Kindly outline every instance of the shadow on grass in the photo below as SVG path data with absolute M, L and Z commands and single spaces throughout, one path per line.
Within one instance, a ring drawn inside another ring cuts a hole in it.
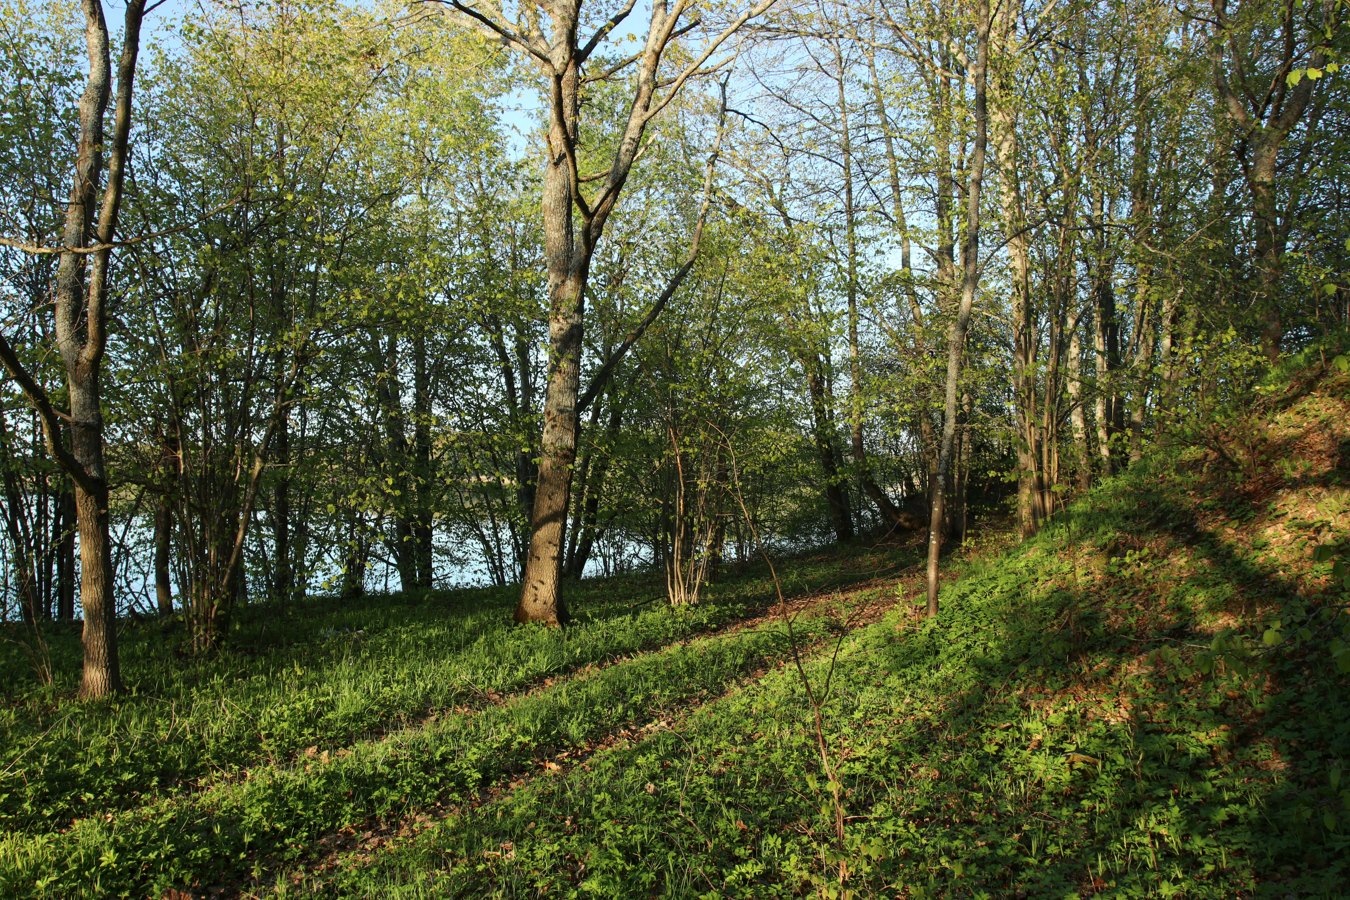
M 1116 494 L 1104 510 L 1072 510 L 1052 527 L 1059 539 L 1081 540 L 1107 571 L 1101 578 L 1079 578 L 1083 559 L 1059 566 L 1043 551 L 1049 590 L 992 601 L 987 622 L 956 610 L 917 641 L 897 644 L 890 658 L 891 671 L 923 667 L 960 646 L 965 686 L 909 742 L 925 747 L 936 785 L 917 789 L 923 848 L 899 852 L 874 872 L 875 883 L 926 887 L 940 895 L 991 892 L 998 897 L 1115 891 L 1221 897 L 1254 890 L 1335 896 L 1349 875 L 1346 804 L 1338 772 L 1350 749 L 1350 694 L 1331 654 L 1331 633 L 1343 629 L 1334 612 L 1320 609 L 1298 582 L 1261 564 L 1203 524 L 1191 510 L 1160 490 Z M 1280 640 L 1261 640 L 1269 622 L 1288 622 Z M 874 794 L 862 779 L 854 789 Z

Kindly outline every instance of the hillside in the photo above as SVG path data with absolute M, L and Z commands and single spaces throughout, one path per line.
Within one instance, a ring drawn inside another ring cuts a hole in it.
M 1350 748 L 1345 559 L 1350 508 L 1350 377 L 1316 360 L 1267 389 L 1254 409 L 1160 451 L 1081 499 L 1027 544 L 967 554 L 936 622 L 916 620 L 917 549 L 864 546 L 781 565 L 805 672 L 821 702 L 825 743 L 843 795 L 836 810 L 770 578 L 758 570 L 723 580 L 696 609 L 664 609 L 653 579 L 587 582 L 575 598 L 581 621 L 564 632 L 508 628 L 510 591 L 438 593 L 243 615 L 224 654 L 194 663 L 173 654 L 176 636 L 151 623 L 131 629 L 127 645 L 148 674 L 114 705 L 61 706 L 55 693 L 19 690 L 21 660 L 8 654 L 0 779 L 0 894 L 75 895 L 724 896 L 839 895 L 984 896 L 1336 894 L 1347 876 L 1350 788 L 1342 773 Z M 66 634 L 53 652 L 75 653 Z
M 915 627 L 901 613 L 848 637 L 840 648 L 827 705 L 829 739 L 845 789 L 846 841 L 840 852 L 796 674 L 782 669 L 649 733 L 631 737 L 575 766 L 548 772 L 388 844 L 379 838 L 335 859 L 336 873 L 313 882 L 340 893 L 386 890 L 416 895 L 502 893 L 776 895 L 838 888 L 839 859 L 848 863 L 848 887 L 860 895 L 979 896 L 1338 894 L 1345 884 L 1349 791 L 1342 774 L 1349 746 L 1344 568 L 1350 495 L 1350 378 L 1318 364 L 1269 390 L 1256 411 L 1208 434 L 1206 445 L 1173 448 L 1094 491 L 1030 543 L 976 563 L 947 596 L 940 620 Z M 819 685 L 831 666 L 824 654 L 807 668 Z

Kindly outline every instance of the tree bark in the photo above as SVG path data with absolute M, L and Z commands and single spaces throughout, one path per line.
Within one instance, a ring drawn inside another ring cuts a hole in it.
M 1035 376 L 1037 338 L 1030 286 L 1030 252 L 1031 234 L 1028 226 L 1020 172 L 1016 86 L 1005 82 L 1007 74 L 995 79 L 992 86 L 994 100 L 990 105 L 994 149 L 1000 173 L 1001 204 L 1010 268 L 1013 354 L 1012 359 L 1013 393 L 1017 440 L 1017 503 L 1019 532 L 1024 539 L 1034 534 L 1045 514 L 1042 498 L 1045 490 L 1045 472 L 1041 465 L 1040 433 L 1037 428 L 1037 394 Z M 1003 4 L 992 26 L 991 53 L 997 57 L 1012 57 L 1015 23 L 1012 4 Z M 1001 69 L 1016 69 L 1011 63 Z
M 574 196 L 563 147 L 575 147 L 579 76 L 576 60 L 564 59 L 556 84 L 558 113 L 550 130 L 549 141 L 553 154 L 545 171 L 543 197 L 544 240 L 550 304 L 548 373 L 546 382 L 541 453 L 531 519 L 531 533 L 522 580 L 522 595 L 514 615 L 516 623 L 564 624 L 569 618 L 561 590 L 565 529 L 576 450 L 585 292 L 593 250 L 589 225 L 578 236 L 573 219 Z
M 75 546 L 76 515 L 73 490 L 66 484 L 58 495 L 58 505 L 59 539 L 57 551 L 56 579 L 57 583 L 57 618 L 63 621 L 72 621 L 75 616 L 76 581 Z
M 158 611 L 161 616 L 171 615 L 174 607 L 173 601 L 171 566 L 172 516 L 171 505 L 167 497 L 161 497 L 157 503 L 154 522 L 154 577 Z
M 1115 258 L 1105 234 L 1105 212 L 1104 187 L 1094 187 L 1092 202 L 1092 227 L 1096 233 L 1096 244 L 1090 270 L 1094 317 L 1094 348 L 1096 363 L 1096 378 L 1094 388 L 1095 413 L 1098 448 L 1103 475 L 1111 475 L 1115 469 L 1115 456 L 1112 441 L 1117 432 L 1118 408 L 1119 331 L 1114 280 Z
M 853 173 L 854 162 L 848 99 L 845 82 L 845 60 L 837 39 L 831 42 L 837 68 L 833 74 L 837 85 L 840 120 L 841 165 L 843 169 L 846 261 L 845 265 L 848 345 L 850 382 L 849 409 L 850 437 L 852 456 L 858 482 L 864 493 L 876 508 L 883 522 L 893 527 L 899 524 L 902 517 L 900 511 L 875 479 L 866 449 L 863 425 L 864 396 L 859 331 L 858 245 Z
M 1084 404 L 1084 394 L 1082 386 L 1082 349 L 1077 324 L 1075 322 L 1069 344 L 1068 355 L 1069 374 L 1067 388 L 1070 407 L 1070 421 L 1074 450 L 1075 480 L 1077 488 L 1084 492 L 1090 487 L 1092 470 L 1090 449 Z
M 115 626 L 115 611 L 107 487 L 102 471 L 102 440 L 101 420 L 96 418 L 97 427 L 80 426 L 74 427 L 74 455 L 95 479 L 93 489 L 75 486 L 76 519 L 80 537 L 79 545 L 81 570 L 80 602 L 84 616 L 82 635 L 84 658 L 80 695 L 87 699 L 103 698 L 121 690 L 122 684 Z M 97 385 L 90 391 L 76 391 L 72 383 L 72 411 L 75 416 L 90 415 L 88 403 L 90 393 L 97 394 Z
M 803 353 L 801 360 L 805 374 L 812 421 L 812 438 L 824 477 L 824 491 L 832 527 L 838 542 L 846 542 L 853 539 L 854 533 L 851 510 L 847 494 L 843 489 L 840 461 L 835 441 L 828 382 L 822 371 L 824 363 L 812 353 Z
M 989 0 L 976 0 L 976 55 L 971 68 L 974 93 L 974 116 L 975 132 L 967 180 L 967 212 L 962 254 L 962 276 L 959 308 L 948 330 L 948 348 L 942 441 L 932 490 L 927 561 L 927 616 L 936 616 L 938 611 L 939 564 L 944 528 L 946 482 L 950 471 L 957 424 L 957 403 L 963 351 L 979 280 L 979 254 L 980 206 L 986 154 L 988 125 L 987 82 L 989 32 Z
M 1259 132 L 1252 137 L 1252 150 L 1247 177 L 1253 205 L 1255 234 L 1253 257 L 1257 274 L 1255 296 L 1256 306 L 1261 313 L 1261 343 L 1267 359 L 1273 363 L 1279 360 L 1284 329 L 1280 298 L 1280 284 L 1282 279 L 1284 242 L 1277 204 L 1276 184 L 1278 152 L 1281 142 L 1279 137 Z

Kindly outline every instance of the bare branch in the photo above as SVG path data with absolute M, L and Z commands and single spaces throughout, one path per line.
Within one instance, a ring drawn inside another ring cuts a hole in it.
M 723 44 L 747 22 L 763 14 L 775 5 L 776 0 L 761 0 L 730 23 L 725 29 L 704 48 L 703 52 L 680 73 L 670 84 L 669 90 L 664 98 L 647 111 L 644 121 L 650 121 L 662 112 L 678 93 L 685 82 L 696 73 L 701 70 L 711 57 L 716 54 Z
M 147 241 L 183 232 L 210 219 L 217 214 L 238 204 L 241 199 L 239 195 L 214 207 L 192 221 L 184 224 L 141 235 L 134 238 L 118 241 L 100 242 L 81 247 L 58 246 L 54 247 L 0 237 L 0 246 L 14 249 L 36 256 L 68 254 L 89 255 L 112 250 L 130 247 Z
M 0 334 L 0 363 L 22 390 L 41 421 L 44 439 L 48 452 L 82 489 L 91 493 L 95 492 L 96 485 L 85 469 L 65 447 L 61 437 L 61 418 L 69 419 L 68 415 L 58 412 L 43 388 L 20 362 L 13 348 L 3 334 Z
M 606 80 L 639 60 L 643 57 L 644 52 L 638 52 L 616 63 L 612 66 L 599 73 L 593 75 L 589 75 L 582 78 L 583 83 L 594 83 L 600 81 Z
M 627 0 L 626 5 L 612 16 L 591 38 L 580 52 L 578 58 L 580 64 L 590 57 L 602 40 L 630 14 L 635 7 L 636 0 Z

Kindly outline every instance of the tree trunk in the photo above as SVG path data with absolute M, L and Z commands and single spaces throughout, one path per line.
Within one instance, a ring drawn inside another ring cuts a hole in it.
M 1064 338 L 1066 311 L 1063 307 L 1052 310 L 1047 339 L 1046 373 L 1039 422 L 1033 421 L 1035 445 L 1038 449 L 1037 466 L 1033 483 L 1033 507 L 1037 522 L 1043 522 L 1054 513 L 1055 501 L 1051 488 L 1058 478 L 1058 432 L 1061 415 L 1062 379 L 1060 368 L 1065 353 Z
M 972 453 L 972 435 L 969 423 L 973 413 L 973 398 L 967 393 L 962 399 L 959 415 L 961 419 L 958 427 L 955 474 L 954 479 L 955 502 L 952 507 L 950 534 L 954 540 L 964 541 L 967 533 L 968 521 L 969 481 Z
M 842 479 L 834 435 L 826 382 L 821 371 L 822 365 L 818 359 L 806 354 L 802 361 L 804 365 L 812 415 L 813 439 L 824 476 L 824 489 L 832 526 L 838 541 L 842 543 L 852 540 L 854 532 L 848 497 L 842 486 Z
M 1142 458 L 1144 447 L 1144 428 L 1153 373 L 1152 368 L 1154 345 L 1154 317 L 1152 307 L 1154 302 L 1148 282 L 1141 277 L 1141 284 L 1136 298 L 1137 310 L 1135 325 L 1135 350 L 1131 366 L 1135 390 L 1129 413 L 1129 432 L 1130 436 L 1129 457 L 1132 464 Z
M 1016 106 L 1020 99 L 1012 95 L 1012 87 L 997 79 L 993 87 L 995 100 L 989 113 L 994 126 L 994 146 L 1000 172 L 1001 202 L 1010 266 L 1013 346 L 1012 375 L 1017 438 L 1017 469 L 1018 527 L 1022 538 L 1030 537 L 1037 529 L 1043 516 L 1044 471 L 1040 466 L 1041 448 L 1036 424 L 1037 406 L 1035 374 L 1037 340 L 1030 288 L 1030 232 L 1027 224 L 1019 163 Z M 1012 7 L 1004 4 L 998 12 L 996 55 L 1008 53 L 1013 28 Z
M 176 420 L 171 419 L 170 428 L 160 434 L 160 454 L 158 462 L 158 494 L 154 519 L 154 579 L 158 612 L 166 616 L 173 613 L 173 593 L 171 567 L 173 521 L 173 498 L 179 482 L 178 460 L 177 451 L 179 441 Z
M 1261 344 L 1267 358 L 1272 364 L 1279 359 L 1283 334 L 1280 295 L 1284 249 L 1277 207 L 1276 182 L 1279 141 L 1257 133 L 1252 140 L 1252 156 L 1248 177 L 1253 203 L 1255 234 L 1254 251 L 1256 274 L 1255 304 L 1261 323 Z
M 593 450 L 588 461 L 588 476 L 573 536 L 573 545 L 569 547 L 567 577 L 581 579 L 598 535 L 598 512 L 603 489 L 610 463 L 610 455 L 604 454 L 597 459 Z M 605 436 L 611 440 L 617 436 L 622 424 L 624 410 L 616 394 L 610 394 L 608 415 L 605 427 Z
M 348 512 L 347 530 L 348 534 L 346 551 L 344 555 L 341 595 L 344 599 L 353 599 L 364 595 L 369 546 L 363 521 L 358 511 L 352 510 Z
M 397 331 L 390 331 L 382 346 L 384 369 L 378 381 L 378 393 L 385 434 L 385 457 L 386 483 L 391 487 L 386 499 L 393 512 L 393 533 L 392 548 L 402 590 L 413 590 L 417 584 L 416 548 L 414 542 L 414 523 L 416 502 L 413 493 L 412 461 L 407 433 L 407 424 L 402 398 L 402 383 L 398 353 L 400 336 Z
M 967 182 L 967 214 L 962 256 L 962 275 L 960 305 L 948 331 L 948 348 L 942 440 L 932 491 L 927 562 L 927 614 L 931 617 L 938 613 L 939 563 L 943 535 L 946 483 L 950 471 L 957 424 L 957 401 L 963 351 L 979 280 L 979 251 L 980 207 L 987 141 L 987 84 L 989 17 L 989 0 L 976 0 L 976 55 L 971 72 L 973 78 L 975 133 Z
M 1011 268 L 1013 347 L 1012 374 L 1015 413 L 1017 424 L 1017 484 L 1019 532 L 1023 538 L 1030 537 L 1038 529 L 1042 515 L 1039 495 L 1043 489 L 1043 474 L 1038 465 L 1040 450 L 1035 422 L 1037 409 L 1035 376 L 1036 354 L 1036 333 L 1030 294 L 1030 239 L 1026 227 L 1023 201 L 1017 173 L 1017 144 L 1015 130 L 1016 124 L 1009 112 L 995 118 L 1001 123 L 996 144 L 1003 170 L 1002 185 L 1002 205 L 1008 236 L 1007 243 Z
M 154 579 L 156 592 L 158 611 L 163 616 L 171 615 L 173 611 L 173 602 L 171 566 L 172 516 L 171 505 L 167 497 L 161 497 L 157 503 L 154 521 Z
M 106 697 L 122 689 L 116 634 L 107 485 L 103 473 L 102 421 L 97 399 L 97 381 L 95 377 L 92 384 L 82 379 L 71 383 L 73 454 L 92 482 L 89 489 L 77 483 L 74 492 L 79 541 L 81 573 L 80 601 L 83 611 L 82 641 L 85 652 L 80 696 L 89 699 Z
M 433 504 L 431 495 L 432 473 L 432 394 L 425 333 L 420 330 L 413 337 L 413 364 L 414 368 L 412 473 L 414 513 L 411 534 L 414 552 L 415 585 L 423 590 L 433 587 L 434 569 L 434 537 Z
M 1119 327 L 1117 319 L 1115 288 L 1113 283 L 1115 262 L 1105 231 L 1105 215 L 1103 189 L 1099 187 L 1094 190 L 1092 227 L 1097 232 L 1097 245 L 1091 271 L 1091 285 L 1094 307 L 1094 348 L 1096 361 L 1095 406 L 1098 448 L 1103 474 L 1110 475 L 1114 470 L 1114 450 L 1112 440 L 1117 432 L 1118 410 L 1118 387 L 1116 380 L 1119 367 Z
M 1175 397 L 1175 391 L 1179 378 L 1179 321 L 1178 308 L 1180 290 L 1169 293 L 1164 297 L 1161 313 L 1159 347 L 1159 368 L 1161 372 L 1161 379 L 1159 407 L 1164 410 L 1170 410 Z
M 272 593 L 275 599 L 287 604 L 293 597 L 295 580 L 292 564 L 293 552 L 291 538 L 291 435 L 288 413 L 282 412 L 277 427 L 274 448 L 277 477 L 274 487 L 272 516 L 275 565 Z M 284 378 L 282 367 L 278 365 L 278 379 Z
M 75 548 L 76 516 L 74 494 L 69 485 L 65 485 L 58 496 L 58 517 L 60 537 L 57 550 L 57 618 L 63 621 L 72 621 L 75 616 L 76 579 Z
M 1075 478 L 1077 488 L 1081 491 L 1086 491 L 1091 485 L 1091 456 L 1084 404 L 1084 393 L 1082 387 L 1082 350 L 1077 324 L 1075 323 L 1069 345 L 1068 354 L 1069 375 L 1067 388 L 1070 405 L 1070 421 L 1074 448 Z
M 532 520 L 532 528 L 523 581 L 523 593 L 515 615 L 517 623 L 536 622 L 555 626 L 566 623 L 568 615 L 560 591 L 564 536 L 577 436 L 576 400 L 578 395 L 581 345 L 580 297 L 568 298 L 564 295 L 555 301 L 550 327 L 552 364 L 546 390 L 542 447 Z
M 580 388 L 580 361 L 583 339 L 584 291 L 591 259 L 590 249 L 577 241 L 572 218 L 572 194 L 563 158 L 554 158 L 546 169 L 543 193 L 543 213 L 550 299 L 549 356 L 540 457 L 531 522 L 531 533 L 523 576 L 522 595 L 513 618 L 519 623 L 564 624 L 569 617 L 560 591 L 566 521 L 578 432 L 577 402 Z M 563 78 L 563 90 L 575 118 L 578 73 L 573 65 Z M 557 146 L 575 138 L 554 125 L 552 142 Z

